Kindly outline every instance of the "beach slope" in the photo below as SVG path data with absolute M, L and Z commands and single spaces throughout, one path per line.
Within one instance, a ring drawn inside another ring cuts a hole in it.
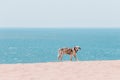
M 0 80 L 120 80 L 120 61 L 118 60 L 114 60 L 116 61 L 86 61 L 70 62 L 54 62 L 42 63 L 26 64 L 0 64 Z

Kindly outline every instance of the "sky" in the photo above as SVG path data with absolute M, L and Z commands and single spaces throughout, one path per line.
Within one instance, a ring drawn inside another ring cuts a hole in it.
M 101 27 L 105 27 L 109 28 L 113 27 L 120 28 L 120 0 L 0 0 L 0 28 L 15 27 L 29 27 L 27 28 L 34 27 L 44 28 L 59 27 L 67 28 L 71 27 L 86 28 L 93 27 L 97 28 Z

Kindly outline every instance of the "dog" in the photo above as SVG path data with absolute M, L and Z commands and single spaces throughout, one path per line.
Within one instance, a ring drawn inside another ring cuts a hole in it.
M 72 56 L 74 56 L 75 60 L 79 60 L 78 59 L 76 55 L 76 53 L 79 52 L 77 51 L 82 49 L 78 46 L 76 46 L 72 48 L 60 48 L 58 51 L 58 60 L 61 60 L 62 62 L 62 58 L 64 54 L 66 54 L 70 55 L 70 61 L 72 61 Z

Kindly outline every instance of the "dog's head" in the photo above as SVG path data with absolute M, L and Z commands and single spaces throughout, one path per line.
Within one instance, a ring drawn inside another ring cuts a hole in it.
M 81 50 L 80 46 L 75 46 L 74 49 L 77 53 L 78 50 Z

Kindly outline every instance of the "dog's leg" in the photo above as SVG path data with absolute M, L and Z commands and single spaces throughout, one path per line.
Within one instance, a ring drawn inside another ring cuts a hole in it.
M 58 54 L 58 60 L 62 61 L 63 54 Z
M 60 55 L 60 60 L 62 61 L 63 54 Z
M 74 55 L 75 60 L 78 61 L 78 57 L 77 59 L 76 55 Z
M 60 54 L 58 54 L 58 60 L 60 60 Z
M 58 53 L 58 60 L 62 60 L 62 55 L 63 55 L 61 50 L 59 50 Z
M 58 54 L 58 60 L 62 61 L 63 54 Z
M 72 55 L 70 55 L 70 61 L 72 61 Z

